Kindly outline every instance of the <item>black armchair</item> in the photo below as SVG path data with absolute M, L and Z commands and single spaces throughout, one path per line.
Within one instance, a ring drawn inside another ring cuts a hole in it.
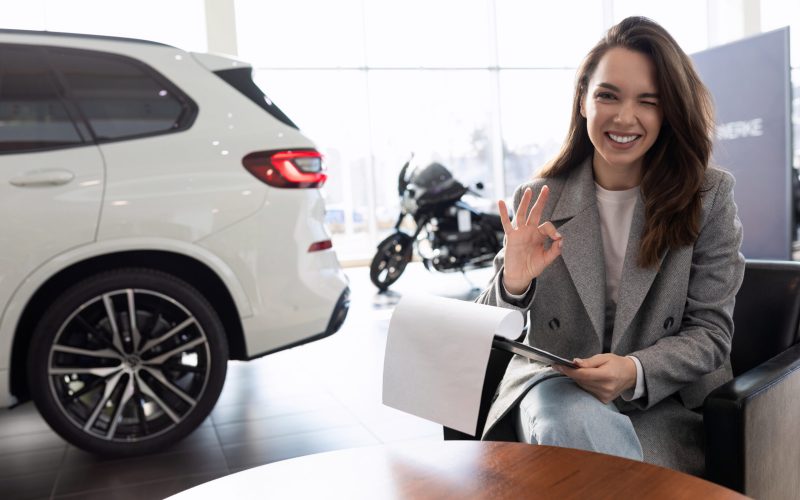
M 797 329 L 800 324 L 800 262 L 747 261 L 743 285 L 738 293 L 734 315 L 735 328 L 731 358 L 735 378 L 712 392 L 705 400 L 703 410 L 706 439 L 706 479 L 757 498 L 800 498 L 800 449 L 795 440 L 800 433 L 800 336 Z M 492 348 L 483 389 L 478 429 L 483 429 L 493 394 L 503 375 L 512 354 Z M 444 439 L 478 439 L 450 428 L 444 428 Z
M 704 422 L 706 434 L 706 478 L 756 498 L 800 498 L 800 449 L 795 440 L 800 431 L 800 338 L 797 333 L 800 316 L 800 262 L 770 262 L 748 261 L 743 284 L 738 294 L 734 314 L 735 327 L 731 357 L 735 379 L 710 393 L 704 404 Z

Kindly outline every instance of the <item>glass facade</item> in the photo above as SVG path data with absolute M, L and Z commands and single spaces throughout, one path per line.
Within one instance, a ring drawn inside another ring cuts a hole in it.
M 707 1 L 680 0 L 680 9 L 653 1 L 612 0 L 545 2 L 522 0 L 410 0 L 401 3 L 370 0 L 262 2 L 255 0 L 235 0 L 239 56 L 254 63 L 257 82 L 300 128 L 317 142 L 325 155 L 330 178 L 325 188 L 329 225 L 340 260 L 361 262 L 372 257 L 377 242 L 392 228 L 399 212 L 397 176 L 404 162 L 413 156 L 415 162 L 437 161 L 447 166 L 464 185 L 482 183 L 485 205 L 491 209 L 496 198 L 512 196 L 514 188 L 541 167 L 559 149 L 569 122 L 575 67 L 608 26 L 630 14 L 648 15 L 665 25 L 689 52 L 707 48 Z
M 229 0 L 235 9 L 238 56 L 254 65 L 255 81 L 323 151 L 330 176 L 325 188 L 329 224 L 339 256 L 344 262 L 370 259 L 377 243 L 392 226 L 398 213 L 397 173 L 412 153 L 416 162 L 437 161 L 447 166 L 463 184 L 482 182 L 488 207 L 498 198 L 511 196 L 515 187 L 530 176 L 557 152 L 568 126 L 575 69 L 587 51 L 612 24 L 629 15 L 647 15 L 665 26 L 689 54 L 754 28 L 766 31 L 788 25 L 800 34 L 800 3 L 796 0 L 761 0 L 742 3 L 719 0 L 563 0 L 557 3 L 534 0 L 408 0 L 399 3 L 382 0 L 296 0 L 291 1 Z M 198 51 L 205 51 L 205 0 L 143 1 L 128 9 L 100 0 L 32 0 L 23 4 L 12 0 L 0 0 L 4 13 L 3 27 L 120 35 L 151 39 Z M 795 167 L 800 165 L 800 35 L 791 38 L 794 89 Z

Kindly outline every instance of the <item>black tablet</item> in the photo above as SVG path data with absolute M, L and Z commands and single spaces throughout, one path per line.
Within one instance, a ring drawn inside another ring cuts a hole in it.
M 579 368 L 572 361 L 543 350 L 499 336 L 495 336 L 493 340 L 493 347 L 525 357 L 548 365 L 557 364 L 563 365 L 572 368 Z

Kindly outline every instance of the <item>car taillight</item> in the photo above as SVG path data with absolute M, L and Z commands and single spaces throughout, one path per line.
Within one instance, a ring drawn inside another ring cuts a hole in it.
M 282 151 L 268 151 L 251 153 L 244 157 L 242 161 L 245 168 L 257 178 L 271 186 L 281 188 L 319 188 L 325 183 L 327 176 L 324 172 L 324 168 L 321 154 L 314 150 L 286 150 Z
M 309 253 L 313 252 L 320 251 L 332 248 L 332 240 L 321 240 L 323 241 L 318 241 L 311 244 L 308 249 Z

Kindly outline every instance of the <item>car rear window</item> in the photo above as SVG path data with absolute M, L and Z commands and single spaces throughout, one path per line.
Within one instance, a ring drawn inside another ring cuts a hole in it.
M 69 90 L 68 97 L 75 102 L 88 122 L 98 142 L 135 138 L 184 130 L 192 124 L 197 113 L 197 107 L 192 100 L 164 77 L 148 66 L 139 61 L 127 57 L 85 50 L 50 48 L 50 62 L 61 75 Z
M 68 113 L 57 86 L 42 56 L 42 52 L 36 48 L 7 46 L 0 48 L 0 153 L 12 153 L 73 146 L 84 143 Z
M 296 129 L 298 128 L 280 108 L 272 102 L 256 84 L 252 78 L 252 68 L 237 68 L 215 71 L 215 74 L 221 78 L 257 105 L 266 111 L 275 118 L 287 125 Z

